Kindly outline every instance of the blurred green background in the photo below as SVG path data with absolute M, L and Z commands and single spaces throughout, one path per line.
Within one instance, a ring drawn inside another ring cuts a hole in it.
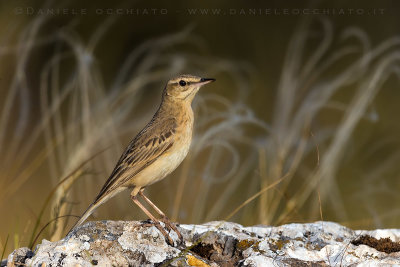
M 247 225 L 331 220 L 356 228 L 399 227 L 399 190 L 400 131 L 399 114 L 400 4 L 390 1 L 223 1 L 191 1 L 168 3 L 161 1 L 2 1 L 0 5 L 0 186 L 0 251 L 10 252 L 14 248 L 31 244 L 34 237 L 47 222 L 59 216 L 81 214 L 94 198 L 112 170 L 123 149 L 152 116 L 159 103 L 162 89 L 168 79 L 182 72 L 216 78 L 217 82 L 200 92 L 194 104 L 196 120 L 195 138 L 188 158 L 170 177 L 146 189 L 150 198 L 173 219 L 182 223 L 197 223 L 227 219 Z M 91 219 L 136 220 L 147 218 L 130 201 L 127 193 L 122 193 L 98 209 Z M 60 239 L 76 218 L 62 217 L 50 224 L 39 238 Z M 259 192 L 255 198 L 232 216 L 228 217 L 236 208 Z

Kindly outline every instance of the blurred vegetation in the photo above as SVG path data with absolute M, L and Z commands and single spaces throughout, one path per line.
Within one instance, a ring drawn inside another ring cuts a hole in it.
M 67 215 L 79 215 L 91 202 L 107 178 L 124 148 L 151 117 L 159 103 L 161 90 L 168 79 L 176 74 L 189 73 L 217 78 L 217 82 L 200 92 L 194 104 L 196 120 L 194 140 L 188 158 L 171 176 L 145 190 L 150 198 L 173 219 L 182 223 L 201 223 L 207 221 L 229 219 L 246 225 L 333 220 L 354 228 L 399 227 L 399 191 L 400 127 L 397 116 L 400 112 L 399 97 L 400 36 L 398 30 L 399 17 L 391 1 L 345 2 L 296 2 L 291 5 L 270 1 L 234 2 L 188 1 L 184 3 L 96 1 L 88 2 L 70 0 L 61 2 L 41 1 L 0 1 L 0 8 L 0 204 L 0 251 L 10 252 L 13 248 L 29 245 L 42 227 L 52 221 L 39 238 L 60 239 L 72 224 L 74 217 L 54 218 Z M 384 14 L 366 15 L 250 15 L 248 8 L 294 9 L 300 7 L 374 10 L 383 8 Z M 119 195 L 98 209 L 91 219 L 137 220 L 147 218 L 129 201 L 128 192 Z M 228 13 L 216 15 L 189 14 L 188 8 L 218 8 Z M 248 14 L 229 15 L 232 9 L 239 13 L 242 7 Z M 134 8 L 139 14 L 116 14 Z M 68 13 L 50 15 L 48 9 Z

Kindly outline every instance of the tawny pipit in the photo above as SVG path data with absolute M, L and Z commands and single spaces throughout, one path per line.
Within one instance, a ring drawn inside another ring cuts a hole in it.
M 182 236 L 175 226 L 169 220 L 164 213 L 151 202 L 143 193 L 145 187 L 159 181 L 175 170 L 187 155 L 191 143 L 194 117 L 191 105 L 193 99 L 200 87 L 215 80 L 216 79 L 202 78 L 190 75 L 182 75 L 170 80 L 169 80 L 163 92 L 161 103 L 157 111 L 151 120 L 146 126 L 130 143 L 120 158 L 116 166 L 93 203 L 88 207 L 79 220 L 72 229 L 82 224 L 92 213 L 95 209 L 115 195 L 128 188 L 132 189 L 131 198 L 135 204 L 139 206 L 154 223 L 170 244 L 173 245 L 173 241 L 159 222 L 138 200 L 138 193 L 161 217 L 161 219 L 167 227 L 175 231 L 182 241 Z

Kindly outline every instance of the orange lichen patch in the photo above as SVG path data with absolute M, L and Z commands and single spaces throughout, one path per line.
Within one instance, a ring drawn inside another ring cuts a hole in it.
M 197 258 L 192 255 L 187 255 L 186 258 L 187 256 L 187 261 L 188 265 L 193 266 L 206 267 L 210 267 L 210 265 L 201 260 Z
M 382 252 L 389 253 L 399 252 L 400 250 L 400 242 L 394 242 L 389 238 L 385 238 L 377 239 L 368 235 L 364 235 L 353 241 L 351 243 L 356 246 L 361 245 L 366 245 L 375 249 Z

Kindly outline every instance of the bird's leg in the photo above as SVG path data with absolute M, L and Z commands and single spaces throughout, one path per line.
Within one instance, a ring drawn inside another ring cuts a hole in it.
M 176 227 L 164 213 L 151 201 L 148 197 L 144 195 L 143 190 L 145 189 L 143 189 L 138 192 L 141 197 L 158 213 L 161 217 L 161 220 L 171 229 L 177 233 L 178 237 L 181 241 L 183 241 L 183 237 L 179 230 Z
M 172 246 L 174 246 L 174 243 L 172 239 L 161 225 L 159 221 L 143 206 L 137 198 L 137 196 L 135 196 L 131 195 L 131 198 L 136 205 L 154 222 L 154 224 L 157 228 L 164 236 L 167 242 Z

